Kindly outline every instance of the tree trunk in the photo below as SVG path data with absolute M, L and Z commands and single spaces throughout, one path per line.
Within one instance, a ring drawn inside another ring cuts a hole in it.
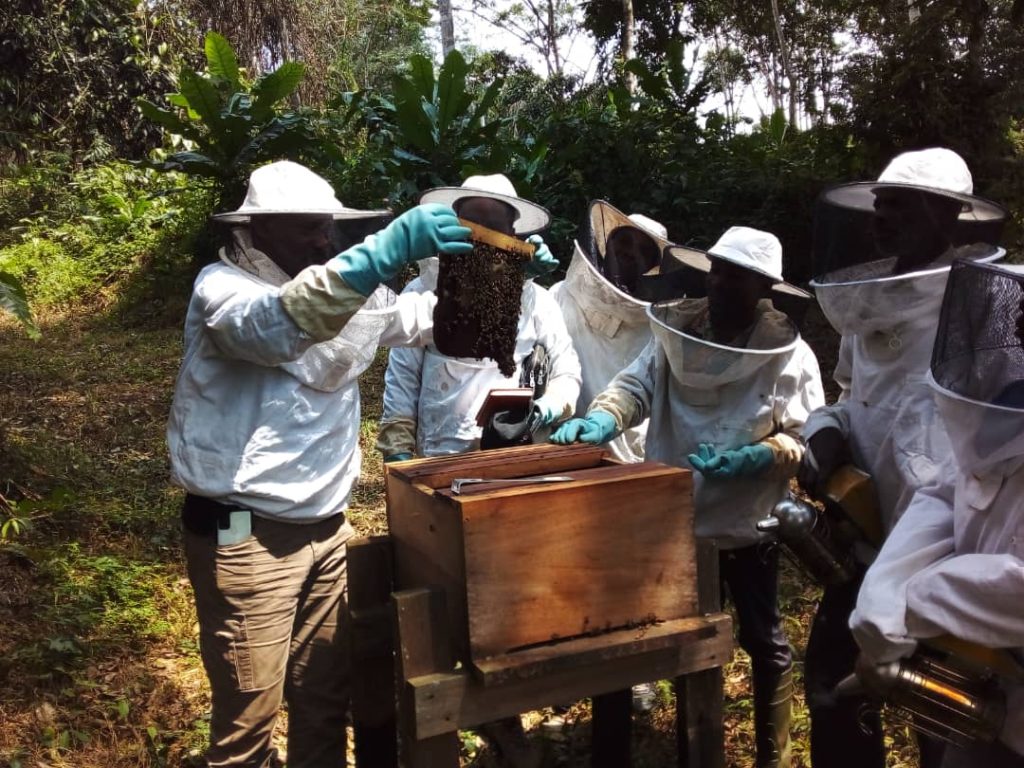
M 627 62 L 635 57 L 634 44 L 634 34 L 635 20 L 632 0 L 622 0 L 623 12 L 622 49 L 623 63 Z M 630 94 L 635 94 L 637 83 L 636 76 L 632 73 L 626 72 L 626 85 Z
M 438 7 L 440 19 L 440 28 L 442 47 L 442 57 L 445 58 L 455 47 L 453 18 L 451 0 L 438 0 Z
M 561 74 L 563 69 L 559 54 L 555 13 L 555 4 L 558 0 L 548 0 L 547 5 L 549 49 L 549 55 L 553 63 L 554 72 Z
M 797 122 L 797 107 L 798 103 L 797 82 L 791 66 L 788 49 L 783 34 L 779 10 L 778 0 L 771 0 L 771 7 L 774 26 L 778 41 L 781 61 L 784 73 L 789 83 L 789 123 L 795 127 Z

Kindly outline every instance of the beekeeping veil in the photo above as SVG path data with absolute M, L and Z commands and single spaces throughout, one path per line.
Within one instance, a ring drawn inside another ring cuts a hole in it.
M 930 321 L 938 311 L 949 266 L 955 257 L 989 262 L 1003 255 L 997 245 L 1007 213 L 1001 206 L 973 195 L 973 180 L 964 160 L 948 149 L 934 148 L 902 154 L 893 159 L 876 181 L 845 184 L 826 190 L 818 199 L 815 212 L 814 250 L 815 278 L 811 284 L 824 313 L 840 334 L 868 334 Z M 906 225 L 893 224 L 899 219 L 884 215 L 879 199 L 895 195 L 940 213 L 934 218 L 906 218 Z M 913 248 L 913 243 L 943 243 L 943 253 L 921 254 L 914 268 L 901 272 L 903 265 L 914 261 L 892 254 L 893 233 L 899 236 L 901 249 Z
M 664 226 L 641 214 L 627 215 L 604 200 L 595 200 L 590 205 L 586 216 L 578 232 L 573 259 L 567 272 L 566 284 L 580 306 L 599 305 L 604 311 L 619 314 L 625 323 L 644 316 L 645 305 L 655 300 L 686 296 L 685 273 L 670 279 L 662 270 L 665 255 L 673 245 L 668 239 Z M 632 263 L 624 263 L 619 255 L 625 251 L 614 244 L 609 248 L 609 241 L 628 242 Z
M 995 266 L 957 259 L 952 265 L 943 301 L 931 365 L 931 383 L 961 470 L 978 475 L 995 471 L 1005 475 L 1024 464 L 1024 283 L 1024 265 Z
M 336 197 L 329 183 L 311 170 L 291 161 L 279 161 L 256 169 L 251 175 L 245 200 L 236 211 L 214 215 L 214 221 L 231 226 L 228 245 L 220 250 L 221 261 L 268 284 L 280 286 L 291 279 L 268 255 L 254 247 L 249 226 L 253 216 L 292 214 L 332 216 L 335 224 L 331 238 L 334 251 L 341 252 L 381 228 L 392 215 L 386 210 L 362 210 L 345 207 Z M 306 383 L 324 391 L 334 391 L 357 377 L 372 363 L 381 336 L 397 310 L 395 293 L 382 284 L 366 301 L 360 310 L 333 339 L 315 345 L 297 361 L 281 366 Z
M 703 299 L 686 298 L 653 303 L 648 310 L 654 335 L 665 354 L 675 379 L 686 390 L 707 391 L 750 378 L 763 366 L 791 353 L 799 341 L 799 334 L 793 320 L 766 301 L 760 302 L 757 321 L 747 337 L 733 345 L 716 342 L 710 339 L 707 301 Z M 689 267 L 699 272 L 710 269 L 712 258 L 719 258 L 754 272 L 772 281 L 776 290 L 785 290 L 787 294 L 806 293 L 784 282 L 782 275 L 782 247 L 775 235 L 746 227 L 733 227 L 727 231 L 702 259 L 690 258 Z

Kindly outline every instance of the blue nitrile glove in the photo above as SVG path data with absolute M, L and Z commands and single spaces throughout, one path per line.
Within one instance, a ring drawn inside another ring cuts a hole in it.
M 578 442 L 593 444 L 602 444 L 613 438 L 618 431 L 615 419 L 610 413 L 600 410 L 592 410 L 583 418 L 571 419 L 564 424 L 550 437 L 550 441 L 559 444 L 566 445 Z
M 771 468 L 774 463 L 774 452 L 769 446 L 759 443 L 717 453 L 713 445 L 701 443 L 698 448 L 698 454 L 689 454 L 688 459 L 693 467 L 707 477 L 726 479 L 758 475 Z
M 410 459 L 414 458 L 412 454 L 407 452 L 397 453 L 383 458 L 385 463 L 386 463 L 410 460 Z
M 551 272 L 558 268 L 559 263 L 543 240 L 540 235 L 535 234 L 527 237 L 526 242 L 531 243 L 537 246 L 533 258 L 525 268 L 525 273 L 528 278 L 536 278 L 542 276 Z
M 393 278 L 405 264 L 439 254 L 457 254 L 470 252 L 473 247 L 469 241 L 471 230 L 459 224 L 457 216 L 451 207 L 435 203 L 418 205 L 398 217 L 382 230 L 342 253 L 333 262 L 346 283 L 362 295 L 369 296 L 379 284 Z

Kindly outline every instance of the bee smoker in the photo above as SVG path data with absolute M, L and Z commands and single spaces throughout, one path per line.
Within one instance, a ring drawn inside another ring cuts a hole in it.
M 911 657 L 875 667 L 876 684 L 894 718 L 919 731 L 948 742 L 962 746 L 975 742 L 991 742 L 997 739 L 1002 729 L 1006 713 L 1005 696 L 999 685 L 999 677 L 1020 678 L 1022 669 L 1008 652 L 983 648 L 951 638 L 938 638 Z M 863 692 L 863 686 L 854 674 L 839 683 L 835 691 L 837 696 Z M 952 649 L 940 654 L 936 648 Z
M 860 542 L 878 548 L 882 539 L 880 517 L 870 476 L 852 466 L 847 465 L 837 470 L 828 480 L 823 496 L 824 510 L 790 496 L 776 504 L 770 515 L 757 523 L 758 531 L 773 533 L 784 546 L 791 559 L 815 580 L 826 585 L 839 585 L 850 581 L 856 575 L 855 546 Z

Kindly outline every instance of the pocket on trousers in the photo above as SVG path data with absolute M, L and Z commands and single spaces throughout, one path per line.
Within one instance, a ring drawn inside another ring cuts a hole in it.
M 234 672 L 235 680 L 238 690 L 243 691 L 251 691 L 255 686 L 252 658 L 250 649 L 248 629 L 245 616 L 226 621 L 224 627 L 216 633 L 223 653 L 227 655 L 229 663 Z

